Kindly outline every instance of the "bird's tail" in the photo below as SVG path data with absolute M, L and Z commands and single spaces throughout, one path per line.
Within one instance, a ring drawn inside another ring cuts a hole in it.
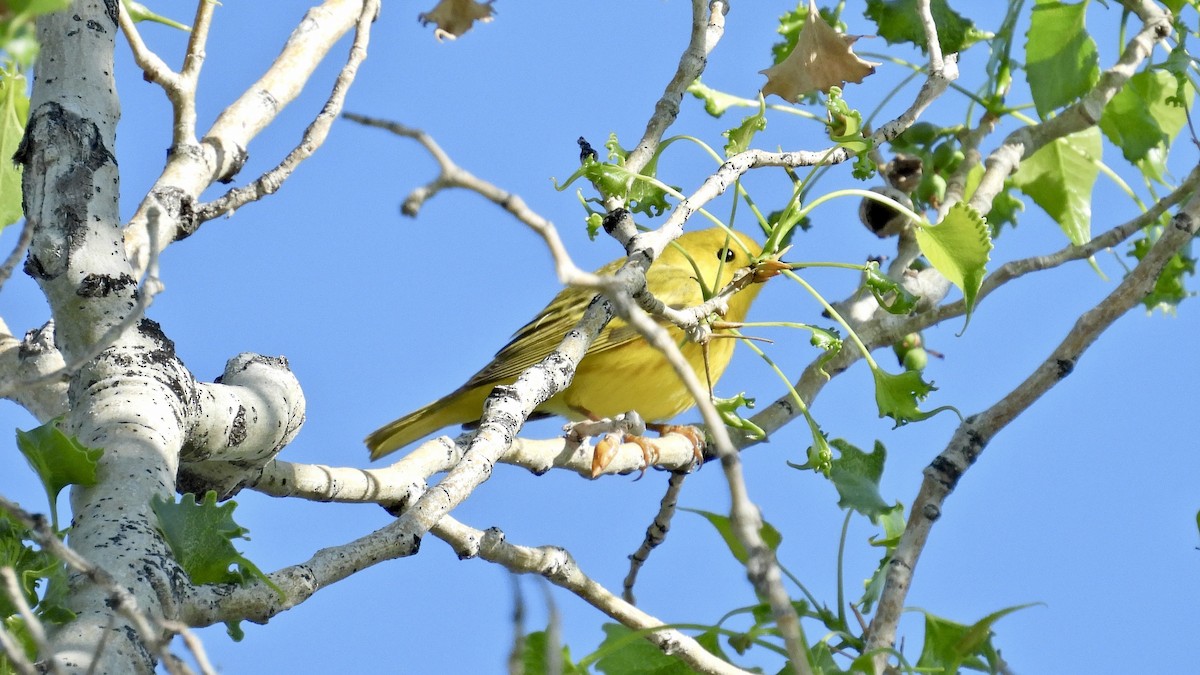
M 460 390 L 410 413 L 387 424 L 373 432 L 365 440 L 372 460 L 376 460 L 442 428 L 458 424 L 462 424 L 478 419 L 487 391 L 482 391 L 480 396 L 473 396 L 476 392 L 472 390 L 464 391 Z

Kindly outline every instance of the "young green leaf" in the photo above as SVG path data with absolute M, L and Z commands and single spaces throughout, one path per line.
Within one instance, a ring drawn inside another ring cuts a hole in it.
M 1086 2 L 1068 4 L 1052 0 L 1039 0 L 1033 9 L 1026 45 L 1026 74 L 1035 106 L 1040 116 L 1044 118 L 1050 113 L 1076 100 L 1089 91 L 1099 79 L 1099 58 L 1096 44 L 1085 29 Z
M 1011 180 L 1015 186 L 1027 195 L 1058 223 L 1071 242 L 1080 245 L 1090 240 L 1091 194 L 1099 169 L 1097 164 L 1102 152 L 1101 136 L 1097 127 L 1090 128 L 1058 139 L 1044 146 L 1021 163 Z
M 752 440 L 761 440 L 766 438 L 766 432 L 760 427 L 740 415 L 738 408 L 744 407 L 748 409 L 754 409 L 756 399 L 745 396 L 745 392 L 741 392 L 735 396 L 727 398 L 714 398 L 713 403 L 726 426 L 744 431 Z
M 565 645 L 560 646 L 561 655 L 554 664 L 554 670 L 549 665 L 548 643 L 546 631 L 537 631 L 525 635 L 521 655 L 522 671 L 523 675 L 549 675 L 553 672 L 565 675 L 583 675 L 587 673 L 586 669 L 578 667 L 571 659 L 569 647 Z
M 39 476 L 48 497 L 53 527 L 58 530 L 57 498 L 62 489 L 68 485 L 92 486 L 96 484 L 96 466 L 104 450 L 85 447 L 74 438 L 66 435 L 57 428 L 57 419 L 28 431 L 17 430 L 17 445 L 29 464 Z
M 1174 77 L 1165 71 L 1145 71 L 1135 74 L 1109 102 L 1105 107 L 1099 125 L 1105 136 L 1122 150 L 1123 156 L 1132 163 L 1145 159 L 1151 148 L 1168 146 L 1170 142 L 1186 122 L 1187 111 L 1182 102 L 1178 104 L 1167 101 L 1175 96 L 1176 89 Z
M 560 192 L 582 177 L 589 181 L 603 198 L 616 197 L 626 200 L 631 211 L 657 217 L 670 208 L 665 191 L 651 182 L 640 179 L 638 175 L 626 169 L 624 165 L 628 152 L 620 147 L 615 136 L 611 134 L 606 146 L 609 150 L 610 163 L 603 163 L 597 160 L 593 154 L 585 154 L 581 160 L 581 167 L 560 185 L 555 180 L 555 188 Z M 639 175 L 653 178 L 656 172 L 657 156 L 655 156 Z
M 840 353 L 843 343 L 840 333 L 833 327 L 827 329 L 806 324 L 807 329 L 811 331 L 810 344 L 824 351 L 817 363 L 818 370 L 828 378 L 829 374 L 824 369 L 824 365 Z
M 615 675 L 634 673 L 638 675 L 690 675 L 693 671 L 681 661 L 666 654 L 641 636 L 622 625 L 609 623 L 602 626 L 606 637 L 596 652 L 603 655 L 596 661 L 596 667 L 600 672 Z
M 158 23 L 186 32 L 190 32 L 191 27 L 166 17 L 157 14 L 144 5 L 132 0 L 122 0 L 128 12 L 131 19 L 136 23 L 144 21 L 149 21 Z
M 990 614 L 971 626 L 962 624 L 925 612 L 925 639 L 921 655 L 916 666 L 918 670 L 953 673 L 965 668 L 987 672 L 1002 672 L 1004 664 L 991 641 L 992 635 L 991 626 L 1001 618 L 1011 613 L 1029 607 L 1034 603 L 1005 608 Z
M 1194 275 L 1196 270 L 1196 259 L 1184 251 L 1174 253 L 1164 266 L 1151 290 L 1143 299 L 1144 306 L 1150 311 L 1157 309 L 1168 315 L 1173 315 L 1178 304 L 1195 293 L 1187 290 L 1183 275 Z M 1153 241 L 1147 236 L 1133 242 L 1131 250 L 1127 255 L 1140 261 L 1151 248 Z
M 989 231 L 982 217 L 966 203 L 958 202 L 950 209 L 942 222 L 935 226 L 923 225 L 916 229 L 916 239 L 926 259 L 944 276 L 963 292 L 966 306 L 966 320 L 968 324 L 984 276 L 992 247 Z
M 908 42 L 927 52 L 925 35 L 917 8 L 917 0 L 868 0 L 865 16 L 878 26 L 877 34 L 891 44 Z M 936 27 L 941 49 L 944 54 L 961 52 L 977 42 L 990 39 L 993 35 L 976 27 L 973 22 L 954 11 L 945 0 L 932 0 L 930 7 Z
M 233 539 L 244 538 L 248 531 L 235 523 L 232 516 L 237 503 L 232 501 L 217 506 L 215 491 L 209 491 L 199 505 L 193 493 L 184 494 L 179 503 L 156 497 L 152 500 L 151 505 L 158 518 L 160 528 L 177 561 L 195 584 L 222 583 L 245 584 L 256 577 L 280 592 L 255 565 L 239 553 L 232 544 Z
M 756 114 L 748 116 L 736 127 L 721 133 L 729 140 L 724 147 L 726 157 L 730 157 L 748 149 L 753 138 L 757 132 L 766 129 L 765 106 L 765 101 L 760 93 L 759 100 L 759 108 Z
M 868 454 L 843 439 L 834 439 L 830 444 L 839 451 L 840 456 L 832 461 L 832 466 L 829 476 L 839 495 L 838 506 L 844 509 L 851 509 L 867 517 L 874 523 L 883 514 L 895 507 L 886 503 L 879 492 L 879 483 L 883 470 L 886 457 L 886 450 L 881 442 L 876 441 L 872 452 Z
M 895 427 L 902 426 L 910 422 L 921 421 L 945 410 L 957 411 L 951 406 L 943 406 L 930 411 L 920 411 L 917 406 L 937 387 L 924 381 L 920 371 L 905 371 L 899 374 L 892 374 L 877 368 L 872 371 L 875 380 L 876 398 L 880 417 L 889 416 L 896 422 Z
M 884 535 L 882 539 L 871 538 L 869 542 L 872 546 L 884 547 L 885 551 L 871 577 L 864 581 L 864 593 L 858 603 L 864 613 L 869 614 L 873 605 L 879 598 L 882 592 L 889 563 L 906 525 L 903 505 L 898 502 L 895 506 L 881 514 L 878 520 L 884 531 Z
M 716 90 L 704 84 L 698 78 L 687 88 L 687 92 L 704 102 L 705 112 L 714 117 L 721 117 L 729 108 L 740 105 L 745 99 Z
M 66 567 L 47 552 L 31 547 L 32 533 L 13 519 L 4 511 L 0 510 L 0 568 L 10 568 L 15 572 L 18 588 L 25 601 L 43 621 L 61 624 L 72 620 L 76 615 L 65 607 Z M 7 593 L 0 592 L 0 617 L 8 617 L 16 612 L 17 608 Z M 39 600 L 38 588 L 44 581 L 46 585 Z
M 6 71 L 0 67 L 0 230 L 22 218 L 21 167 L 12 161 L 22 137 L 28 116 L 29 100 L 26 94 L 26 78 L 20 73 Z
M 682 508 L 681 510 L 695 513 L 704 517 L 714 526 L 735 558 L 744 565 L 748 560 L 748 553 L 734 534 L 730 517 L 710 512 L 687 508 Z M 760 535 L 767 546 L 773 551 L 777 550 L 782 540 L 782 536 L 778 530 L 768 522 L 764 521 L 760 529 Z
M 883 274 L 879 267 L 879 262 L 871 261 L 864 266 L 864 286 L 872 293 L 879 305 L 889 313 L 901 315 L 911 312 L 920 298 L 905 289 L 898 282 Z
M 860 180 L 865 180 L 873 176 L 878 168 L 868 154 L 874 146 L 874 140 L 864 134 L 864 124 L 861 112 L 850 108 L 841 95 L 841 89 L 835 86 L 830 88 L 826 102 L 827 110 L 827 128 L 831 140 L 857 155 L 851 174 Z

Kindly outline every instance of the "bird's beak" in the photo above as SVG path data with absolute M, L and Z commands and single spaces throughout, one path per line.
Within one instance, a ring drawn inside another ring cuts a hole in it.
M 763 260 L 757 261 L 753 266 L 753 281 L 756 283 L 762 283 L 776 276 L 783 271 L 792 269 L 791 264 L 780 260 L 768 258 Z

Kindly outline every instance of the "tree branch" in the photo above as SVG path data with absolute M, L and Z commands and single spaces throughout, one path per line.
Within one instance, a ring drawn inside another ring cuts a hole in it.
M 888 564 L 886 580 L 876 613 L 867 633 L 866 651 L 889 647 L 894 643 L 896 629 L 915 567 L 934 523 L 940 518 L 945 500 L 995 435 L 1071 372 L 1084 352 L 1106 329 L 1144 298 L 1171 257 L 1190 242 L 1200 228 L 1200 197 L 1193 196 L 1142 260 L 1111 293 L 1091 309 L 1081 315 L 1067 335 L 1043 362 L 1021 383 L 999 401 L 979 414 L 968 417 L 958 428 L 944 450 L 926 469 L 905 530 Z M 883 666 L 888 655 L 877 656 L 876 669 Z

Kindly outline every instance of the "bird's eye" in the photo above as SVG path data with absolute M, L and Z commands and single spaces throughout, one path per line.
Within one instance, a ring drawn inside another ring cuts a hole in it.
M 718 258 L 727 264 L 734 261 L 736 254 L 734 250 L 730 248 L 722 248 L 716 252 Z

